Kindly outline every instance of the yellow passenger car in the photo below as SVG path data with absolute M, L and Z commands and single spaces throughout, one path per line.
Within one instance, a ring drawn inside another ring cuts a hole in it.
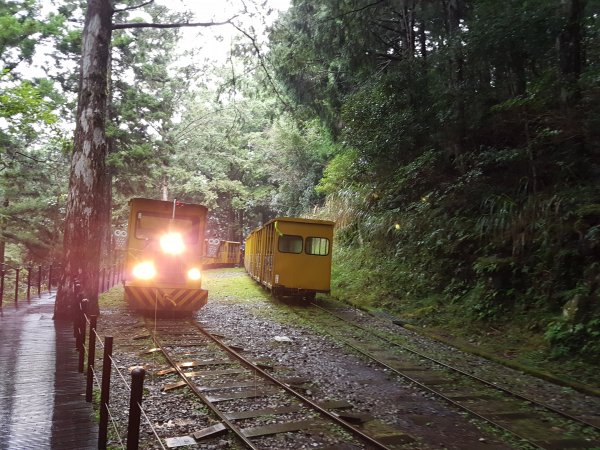
M 205 239 L 205 244 L 204 255 L 202 259 L 204 268 L 234 267 L 240 264 L 241 255 L 240 251 L 241 243 L 234 241 L 220 240 L 215 238 Z
M 245 241 L 245 249 L 244 264 L 247 272 L 257 281 L 272 291 L 274 295 L 289 295 L 300 296 L 312 300 L 318 292 L 326 293 L 330 291 L 333 231 L 334 223 L 330 221 L 295 218 L 275 218 L 251 233 Z
M 201 205 L 139 198 L 130 199 L 130 213 L 129 217 L 124 279 L 125 298 L 132 308 L 143 311 L 186 313 L 200 309 L 207 301 L 207 291 L 202 289 L 201 258 L 207 212 L 207 208 Z

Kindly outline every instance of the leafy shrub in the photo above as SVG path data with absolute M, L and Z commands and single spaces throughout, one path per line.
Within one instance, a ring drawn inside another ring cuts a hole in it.
M 600 319 L 595 318 L 585 323 L 572 323 L 565 320 L 560 320 L 552 322 L 547 328 L 544 336 L 551 346 L 551 353 L 553 357 L 558 358 L 579 354 L 597 360 L 600 356 Z

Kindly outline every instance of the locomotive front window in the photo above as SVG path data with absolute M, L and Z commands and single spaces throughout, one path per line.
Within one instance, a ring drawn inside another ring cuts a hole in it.
M 279 237 L 278 244 L 278 248 L 279 252 L 286 253 L 301 253 L 302 251 L 303 240 L 301 236 L 287 235 L 283 235 Z
M 139 239 L 147 239 L 151 240 L 158 239 L 167 232 L 177 232 L 181 234 L 186 242 L 190 244 L 197 243 L 199 231 L 199 217 L 177 217 L 173 220 L 171 215 L 162 214 L 147 212 L 138 212 L 136 216 L 135 237 Z
M 306 240 L 305 252 L 310 255 L 314 255 L 325 256 L 329 254 L 329 240 L 325 238 L 317 237 L 307 237 Z

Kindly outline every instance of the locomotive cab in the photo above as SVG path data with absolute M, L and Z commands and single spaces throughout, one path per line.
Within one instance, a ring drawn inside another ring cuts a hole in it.
M 188 313 L 199 309 L 207 303 L 207 291 L 202 289 L 201 262 L 201 253 L 204 237 L 207 209 L 201 205 L 137 198 L 130 200 L 130 209 L 124 286 L 126 300 L 132 308 L 147 312 Z

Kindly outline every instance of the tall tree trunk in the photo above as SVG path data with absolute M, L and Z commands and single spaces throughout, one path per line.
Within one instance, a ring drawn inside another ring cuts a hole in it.
M 561 104 L 566 108 L 571 106 L 579 100 L 580 94 L 578 82 L 583 66 L 583 24 L 586 0 L 562 0 L 566 15 L 567 22 L 558 38 L 558 50 L 561 86 Z
M 107 96 L 110 43 L 112 31 L 112 6 L 110 0 L 88 0 L 88 5 L 82 39 L 82 53 L 80 73 L 80 83 L 73 152 L 70 171 L 69 190 L 63 248 L 63 268 L 53 315 L 58 320 L 72 320 L 77 307 L 76 300 L 76 284 L 80 283 L 83 296 L 91 303 L 90 313 L 98 313 L 98 280 L 101 244 L 105 222 L 103 215 L 104 210 L 105 164 L 107 149 L 105 126 L 107 111 Z
M 527 81 L 525 68 L 526 56 L 523 52 L 518 49 L 513 48 L 510 52 L 511 69 L 513 73 L 514 77 L 514 82 L 512 88 L 512 96 L 525 96 L 527 89 Z
M 238 235 L 237 228 L 237 222 L 236 218 L 237 214 L 233 206 L 232 202 L 233 198 L 233 194 L 229 194 L 228 203 L 227 201 L 228 206 L 227 219 L 227 240 L 234 241 Z
M 244 210 L 240 208 L 239 213 L 239 219 L 238 226 L 239 230 L 238 235 L 238 240 L 243 243 L 244 241 Z
M 106 167 L 103 188 L 103 211 L 101 212 L 104 222 L 104 228 L 102 242 L 100 263 L 101 267 L 116 261 L 116 252 L 112 230 L 112 185 L 113 175 L 110 167 Z M 112 66 L 112 56 L 109 49 L 108 70 L 108 85 L 107 114 L 107 121 L 113 124 L 116 120 L 116 112 L 113 106 L 113 93 L 112 71 L 110 70 Z M 114 136 L 107 136 L 106 141 L 107 149 L 106 154 L 109 155 L 115 152 L 115 140 Z
M 455 122 L 454 129 L 452 133 L 453 149 L 455 156 L 462 152 L 466 138 L 466 110 L 464 84 L 464 58 L 461 40 L 462 33 L 460 28 L 461 22 L 465 15 L 465 4 L 464 0 L 443 0 L 442 4 L 445 10 L 445 22 L 451 48 L 450 54 L 451 58 L 449 64 L 452 76 L 451 81 L 455 99 Z
M 166 175 L 163 175 L 161 187 L 161 197 L 163 201 L 168 201 L 169 199 L 169 189 L 168 180 Z
M 3 270 L 3 265 L 5 262 L 5 255 L 6 241 L 4 235 L 6 224 L 5 215 L 0 213 L 0 266 L 0 270 Z M 0 199 L 0 202 L 3 208 L 8 208 L 9 204 L 9 200 L 5 193 L 4 198 Z
M 423 60 L 424 61 L 426 61 L 427 57 L 427 39 L 425 31 L 425 24 L 424 20 L 421 20 L 419 24 L 419 39 L 420 53 Z

